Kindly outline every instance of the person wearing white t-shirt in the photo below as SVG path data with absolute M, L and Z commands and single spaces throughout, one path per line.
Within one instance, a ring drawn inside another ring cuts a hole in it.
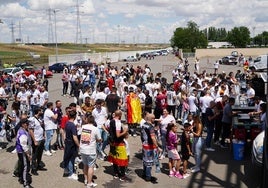
M 190 113 L 194 115 L 197 113 L 198 107 L 197 109 L 198 100 L 196 96 L 197 95 L 197 91 L 195 88 L 188 98 L 189 110 Z
M 44 86 L 41 86 L 40 90 L 40 94 L 38 95 L 40 95 L 39 102 L 40 108 L 45 109 L 48 102 L 49 96 L 48 92 L 46 91 Z
M 205 125 L 206 113 L 206 109 L 210 106 L 210 102 L 214 100 L 213 99 L 211 96 L 210 90 L 206 90 L 206 92 L 205 96 L 202 97 L 201 96 L 199 100 L 202 114 L 201 120 L 204 127 Z
M 20 102 L 20 110 L 23 111 L 28 111 L 30 109 L 29 106 L 29 99 L 31 95 L 32 94 L 28 91 L 26 91 L 26 89 L 23 85 L 20 89 L 19 93 L 17 94 L 17 98 L 16 100 Z
M 97 123 L 97 127 L 99 130 L 100 134 L 103 141 L 104 142 L 97 145 L 97 150 L 100 156 L 99 156 L 102 161 L 105 156 L 106 158 L 106 155 L 104 151 L 108 143 L 107 142 L 108 131 L 105 126 L 105 124 L 107 120 L 108 114 L 107 115 L 107 110 L 106 108 L 102 106 L 103 101 L 99 99 L 98 99 L 95 104 L 96 107 L 93 109 L 92 114 L 92 115 L 95 119 L 96 125 Z
M 247 91 L 246 94 L 249 104 L 253 104 L 254 103 L 255 91 L 252 87 L 252 83 L 248 83 L 246 87 L 247 87 Z
M 55 130 L 57 129 L 57 124 L 55 123 L 57 119 L 58 115 L 59 114 L 54 114 L 52 110 L 53 110 L 53 104 L 52 102 L 48 102 L 47 104 L 47 108 L 44 113 L 44 119 L 45 137 L 45 150 L 44 154 L 48 156 L 50 156 L 53 154 L 50 152 L 56 152 L 53 150 L 51 150 L 51 141 L 53 137 L 54 131 Z
M 97 148 L 97 142 L 101 142 L 101 136 L 99 131 L 97 127 L 94 126 L 94 124 L 95 120 L 93 116 L 86 116 L 85 121 L 86 119 L 86 124 L 82 126 L 82 129 L 80 143 L 80 151 L 84 167 L 83 170 L 85 181 L 85 185 L 86 183 L 88 187 L 96 187 L 97 185 L 98 184 L 92 182 L 92 178 L 94 173 L 94 167 L 96 162 L 97 154 L 96 152 Z

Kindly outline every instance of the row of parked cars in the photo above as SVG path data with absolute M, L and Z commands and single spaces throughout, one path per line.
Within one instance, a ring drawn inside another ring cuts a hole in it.
M 14 77 L 17 73 L 23 73 L 27 76 L 33 74 L 37 77 L 41 76 L 42 75 L 42 71 L 41 68 L 38 68 L 33 65 L 33 64 L 26 62 L 18 62 L 14 67 L 10 67 L 2 69 L 0 70 L 4 73 L 6 73 Z M 48 78 L 53 76 L 53 73 L 47 69 L 45 78 L 46 77 Z
M 28 62 L 20 62 L 15 65 L 16 66 L 1 69 L 0 71 L 1 71 L 10 75 L 15 76 L 18 72 L 23 73 L 27 76 L 31 75 L 29 74 L 33 74 L 37 77 L 38 77 L 42 75 L 42 69 L 40 68 L 38 68 L 32 64 Z M 81 67 L 86 68 L 94 66 L 92 65 L 94 64 L 88 61 L 77 61 L 77 62 L 71 65 L 69 65 L 65 62 L 59 62 L 52 65 L 48 67 L 48 68 L 46 71 L 46 77 L 48 78 L 53 76 L 53 73 L 58 73 L 63 72 L 65 66 Z

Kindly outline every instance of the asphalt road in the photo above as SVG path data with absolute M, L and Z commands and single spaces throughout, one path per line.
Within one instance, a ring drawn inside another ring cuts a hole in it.
M 122 187 L 132 188 L 137 187 L 149 188 L 154 187 L 184 188 L 203 187 L 222 187 L 231 188 L 257 187 L 260 180 L 260 173 L 254 169 L 250 161 L 250 147 L 246 148 L 245 159 L 241 161 L 237 161 L 233 159 L 233 155 L 231 149 L 224 149 L 214 146 L 216 152 L 203 151 L 202 160 L 201 171 L 185 179 L 169 178 L 168 173 L 168 159 L 161 160 L 161 173 L 155 174 L 153 169 L 153 176 L 158 177 L 158 183 L 154 184 L 146 182 L 141 178 L 142 170 L 142 165 L 140 149 L 141 149 L 140 137 L 129 137 L 129 142 L 131 154 L 129 167 L 132 171 L 129 176 L 133 179 L 131 183 L 123 183 L 118 180 L 114 180 L 112 176 L 112 168 L 109 162 L 97 160 L 99 167 L 95 172 L 96 177 L 95 181 L 99 187 L 115 188 Z M 46 165 L 47 171 L 40 171 L 38 176 L 33 176 L 33 181 L 32 186 L 36 188 L 50 187 L 61 188 L 73 188 L 84 187 L 83 180 L 82 169 L 78 169 L 79 181 L 70 180 L 67 178 L 62 177 L 63 173 L 63 169 L 59 165 L 63 157 L 63 151 L 58 151 L 52 157 L 43 156 L 43 160 Z M 18 183 L 17 178 L 12 177 L 13 169 L 18 155 L 10 153 L 11 147 L 15 143 L 9 143 L 6 149 L 0 150 L 0 188 L 12 188 L 23 187 Z M 133 62 L 134 66 L 148 64 L 151 68 L 153 72 L 162 72 L 164 76 L 171 80 L 171 76 L 170 67 L 177 65 L 177 59 L 170 55 L 166 57 L 158 57 L 153 60 L 144 60 L 137 62 Z M 62 97 L 61 92 L 62 85 L 61 83 L 60 74 L 55 74 L 53 78 L 49 79 L 49 97 L 50 101 L 54 102 L 58 99 L 62 101 L 63 105 L 63 110 L 72 100 L 72 98 Z M 209 64 L 206 59 L 201 59 L 200 67 L 202 72 L 205 68 L 208 72 L 213 71 L 212 59 Z M 227 72 L 231 71 L 235 71 L 240 67 L 230 66 L 220 66 L 220 72 L 223 71 Z M 194 161 L 191 157 L 189 167 L 193 167 Z M 193 70 L 193 61 L 190 60 L 190 70 Z M 116 65 L 125 64 L 125 61 Z M 109 149 L 107 148 L 107 154 Z

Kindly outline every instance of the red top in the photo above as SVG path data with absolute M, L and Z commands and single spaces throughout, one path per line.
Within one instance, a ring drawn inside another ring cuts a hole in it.
M 64 115 L 62 118 L 60 127 L 63 129 L 65 129 L 65 126 L 69 119 L 67 115 Z

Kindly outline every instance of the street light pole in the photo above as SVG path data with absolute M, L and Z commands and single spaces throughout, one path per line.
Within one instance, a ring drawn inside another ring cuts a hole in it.
M 119 50 L 118 55 L 118 62 L 120 59 L 120 25 L 118 25 L 118 46 Z
M 55 9 L 53 10 L 54 14 L 54 18 L 55 26 L 54 24 L 55 28 L 55 46 L 56 60 L 56 64 L 58 61 L 58 51 L 57 36 L 57 26 L 56 22 L 57 24 L 56 16 L 56 12 L 60 11 Z

